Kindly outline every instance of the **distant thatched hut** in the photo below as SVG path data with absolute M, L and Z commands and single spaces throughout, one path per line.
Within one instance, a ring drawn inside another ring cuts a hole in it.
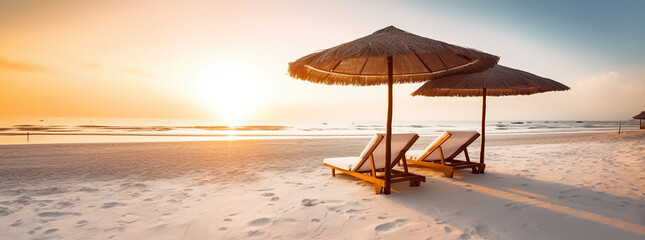
M 645 119 L 645 111 L 642 111 L 641 113 L 633 117 L 633 119 L 638 119 L 639 121 L 639 128 L 641 129 L 645 129 L 645 127 L 642 123 L 642 120 Z

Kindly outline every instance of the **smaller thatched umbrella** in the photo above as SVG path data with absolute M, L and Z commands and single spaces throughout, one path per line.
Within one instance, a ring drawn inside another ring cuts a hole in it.
M 642 124 L 642 120 L 645 119 L 645 111 L 642 111 L 641 113 L 633 117 L 633 119 L 638 119 L 639 121 L 639 129 L 645 129 L 645 126 L 643 125 Z
M 480 163 L 484 163 L 485 131 L 486 96 L 526 95 L 550 91 L 560 91 L 569 90 L 570 88 L 560 83 L 550 79 L 537 76 L 533 74 L 515 69 L 498 65 L 485 71 L 477 73 L 452 75 L 428 81 L 421 87 L 411 94 L 414 96 L 419 95 L 435 97 L 444 96 L 470 97 L 477 96 L 483 96 L 481 131 L 481 140 Z

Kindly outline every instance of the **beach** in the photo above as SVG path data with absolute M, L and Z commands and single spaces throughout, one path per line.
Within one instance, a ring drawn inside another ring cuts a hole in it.
M 0 240 L 99 239 L 223 240 L 252 239 L 282 240 L 301 239 L 410 239 L 645 240 L 645 74 L 645 49 L 642 44 L 645 1 L 498 1 L 229 1 L 186 1 L 0 1 Z
M 572 133 L 497 135 L 487 136 L 486 174 L 473 174 L 466 170 L 456 171 L 454 178 L 445 178 L 440 171 L 411 165 L 409 171 L 426 176 L 427 181 L 416 188 L 404 183 L 393 184 L 391 195 L 375 195 L 370 183 L 342 174 L 332 177 L 329 169 L 322 165 L 322 158 L 359 155 L 369 138 L 264 139 L 181 142 L 0 145 L 0 224 L 3 230 L 0 239 L 374 239 L 642 239 L 645 235 L 645 131 L 631 131 L 622 133 Z M 424 149 L 434 138 L 422 136 L 411 149 Z M 469 148 L 470 155 L 477 160 L 479 143 L 475 142 Z

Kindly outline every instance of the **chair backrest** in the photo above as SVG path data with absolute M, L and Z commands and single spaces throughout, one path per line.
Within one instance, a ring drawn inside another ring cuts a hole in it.
M 385 134 L 380 133 L 375 135 L 371 142 L 366 147 L 360 157 L 361 160 L 365 160 L 355 168 L 352 171 L 371 171 L 371 163 L 369 158 L 370 150 L 374 144 L 378 144 L 371 153 L 374 157 L 375 169 L 380 169 L 385 167 L 385 155 L 386 141 Z M 403 151 L 403 158 L 406 150 L 407 151 L 418 138 L 418 135 L 414 133 L 407 133 L 403 134 L 392 134 L 391 151 L 390 168 L 394 165 Z
M 423 155 L 418 158 L 418 160 L 429 161 L 441 160 L 439 152 L 437 146 L 441 146 L 443 154 L 445 160 L 450 160 L 454 158 L 465 149 L 469 145 L 475 140 L 479 137 L 479 133 L 475 131 L 446 131 L 441 135 L 434 140 L 425 150 Z
M 376 144 L 378 144 L 385 138 L 384 134 L 375 134 L 373 138 L 370 141 L 365 147 L 361 154 L 360 153 L 359 159 L 363 160 L 364 159 L 373 151 L 376 146 Z

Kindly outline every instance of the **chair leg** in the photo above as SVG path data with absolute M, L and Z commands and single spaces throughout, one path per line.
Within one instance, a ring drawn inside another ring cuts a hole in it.
M 334 170 L 332 167 L 331 172 L 332 177 L 335 177 L 336 173 L 335 175 L 335 168 Z
M 390 183 L 386 182 L 385 182 L 385 186 L 384 184 L 382 193 L 386 195 L 388 195 L 392 192 L 390 192 L 391 190 Z
M 479 172 L 480 174 L 484 174 L 485 165 L 480 165 L 479 170 Z
M 420 185 L 420 181 L 416 180 L 411 180 L 410 182 L 410 186 L 413 187 L 421 186 Z
M 378 184 L 374 184 L 375 193 L 378 195 L 379 194 L 381 194 L 382 190 L 382 186 Z
M 444 172 L 445 177 L 452 178 L 453 178 L 453 169 L 451 168 L 446 168 L 445 167 Z
M 473 167 L 471 168 L 472 170 L 473 175 L 474 174 L 478 174 L 479 172 L 478 167 Z

